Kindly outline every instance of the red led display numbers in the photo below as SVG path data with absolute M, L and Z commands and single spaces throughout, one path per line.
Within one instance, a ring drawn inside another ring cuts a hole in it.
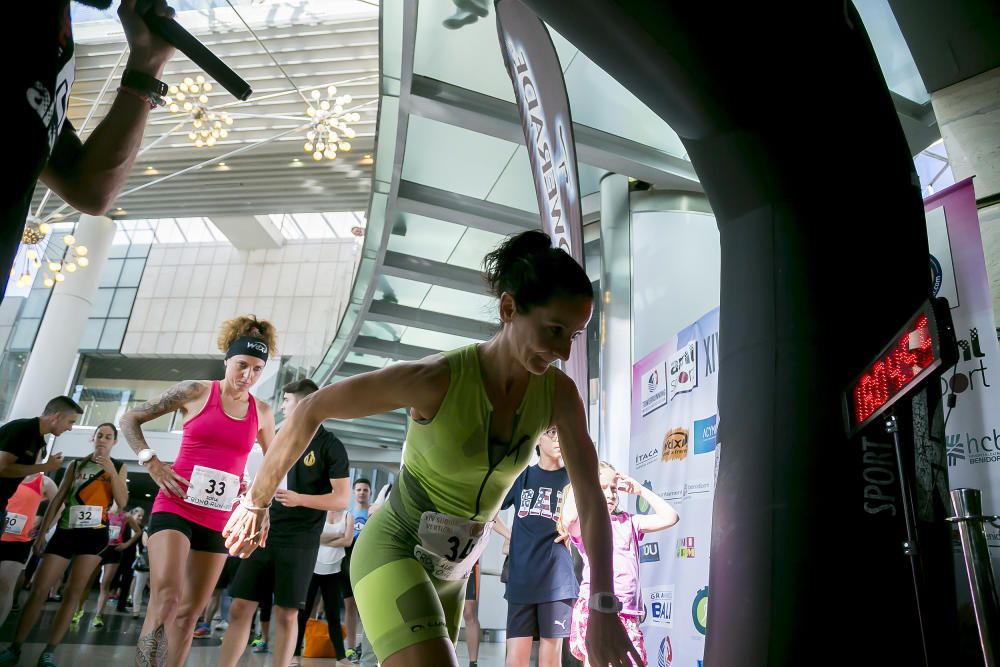
M 870 363 L 855 381 L 850 384 L 844 396 L 848 432 L 852 435 L 866 426 L 942 365 L 941 348 L 938 325 L 932 304 L 929 300 L 924 305 L 874 361 Z

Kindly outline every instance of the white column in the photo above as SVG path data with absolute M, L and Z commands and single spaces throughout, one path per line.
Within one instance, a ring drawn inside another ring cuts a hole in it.
M 602 328 L 600 355 L 600 422 L 599 454 L 620 470 L 627 471 L 631 412 L 632 318 L 630 199 L 628 177 L 609 173 L 600 180 L 601 204 L 601 217 L 600 221 L 602 266 L 601 280 Z
M 82 214 L 78 223 L 75 235 L 78 244 L 87 246 L 89 266 L 68 275 L 65 281 L 55 285 L 11 409 L 10 419 L 38 416 L 50 398 L 66 393 L 77 360 L 79 345 L 98 290 L 100 276 L 109 255 L 116 228 L 111 218 Z

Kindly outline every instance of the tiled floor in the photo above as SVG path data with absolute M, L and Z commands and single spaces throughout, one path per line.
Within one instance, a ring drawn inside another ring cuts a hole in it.
M 76 628 L 71 628 L 54 655 L 62 667 L 133 665 L 136 644 L 141 626 L 141 619 L 132 619 L 131 615 L 109 611 L 104 614 L 105 625 L 98 630 L 91 626 L 92 614 L 87 613 Z M 57 603 L 48 603 L 38 623 L 25 644 L 19 665 L 33 666 L 45 643 L 57 607 Z M 207 667 L 215 665 L 221 643 L 220 636 L 217 632 L 210 638 L 195 638 L 187 665 L 191 667 Z M 483 643 L 480 648 L 479 667 L 502 667 L 504 662 L 503 644 Z M 248 667 L 272 666 L 273 662 L 270 654 L 253 654 L 248 648 L 238 665 Z M 19 614 L 13 611 L 0 632 L 0 646 L 6 648 L 13 634 Z M 333 665 L 335 661 L 331 659 L 304 659 L 302 667 L 323 667 Z M 461 665 L 468 665 L 468 651 L 464 642 L 459 642 L 458 651 Z M 93 609 L 95 601 L 93 595 L 86 606 Z

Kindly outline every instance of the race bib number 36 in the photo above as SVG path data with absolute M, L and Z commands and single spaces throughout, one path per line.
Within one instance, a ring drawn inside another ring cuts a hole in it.
M 8 513 L 6 517 L 6 523 L 4 527 L 4 532 L 8 534 L 20 535 L 23 533 L 27 520 L 27 516 L 15 513 Z
M 202 466 L 195 466 L 192 472 L 190 482 L 185 499 L 188 503 L 212 509 L 230 512 L 239 493 L 240 479 L 236 475 Z
M 441 580 L 458 580 L 467 578 L 487 545 L 489 536 L 492 530 L 492 522 L 486 523 L 434 512 L 423 512 L 418 533 L 420 543 L 414 547 L 414 555 L 429 574 Z
M 70 517 L 69 524 L 70 528 L 95 528 L 101 526 L 102 520 L 103 506 L 96 506 L 82 505 L 80 506 L 72 506 L 70 509 Z

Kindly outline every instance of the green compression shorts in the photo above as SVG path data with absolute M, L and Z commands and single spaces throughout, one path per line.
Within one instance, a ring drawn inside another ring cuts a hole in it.
M 416 533 L 405 526 L 388 503 L 369 519 L 352 552 L 350 575 L 358 610 L 363 622 L 365 633 L 380 662 L 399 651 L 428 640 L 444 638 L 457 642 L 468 579 L 445 581 L 431 577 L 414 556 L 413 549 L 418 542 Z

